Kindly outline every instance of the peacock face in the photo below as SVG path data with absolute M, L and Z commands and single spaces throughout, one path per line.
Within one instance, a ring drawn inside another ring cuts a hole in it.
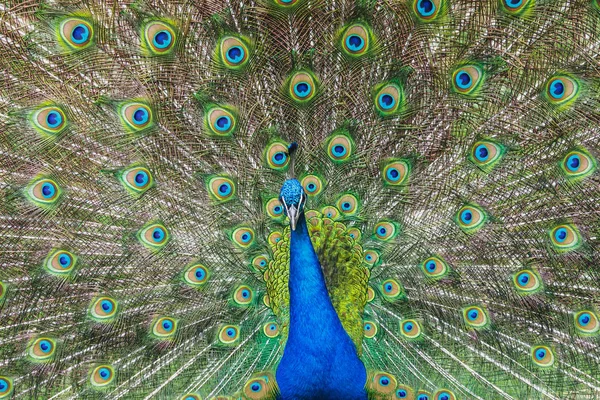
M 295 230 L 297 222 L 304 209 L 307 197 L 301 184 L 297 179 L 287 179 L 284 183 L 281 189 L 279 199 L 284 207 L 284 214 L 289 217 L 291 229 Z

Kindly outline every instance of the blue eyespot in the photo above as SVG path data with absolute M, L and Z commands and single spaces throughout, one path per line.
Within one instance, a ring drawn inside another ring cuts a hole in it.
M 530 276 L 529 273 L 524 272 L 519 275 L 517 279 L 522 285 L 526 285 L 529 281 L 530 280 Z
M 49 111 L 47 115 L 46 120 L 48 127 L 53 128 L 55 128 L 61 125 L 63 121 L 62 115 L 59 112 L 55 111 Z
M 390 285 L 389 283 L 385 285 L 385 291 L 388 292 L 392 291 L 393 287 L 391 283 Z
M 282 207 L 280 206 L 275 206 L 273 210 L 276 214 L 280 214 L 282 211 Z M 264 261 L 263 262 L 264 264 Z
M 450 394 L 447 393 L 447 392 L 443 392 L 439 394 L 438 397 L 439 400 L 450 400 Z
M 390 95 L 390 94 L 384 93 L 379 96 L 378 101 L 380 107 L 385 110 L 388 110 L 394 107 L 396 101 L 393 96 Z
M 535 352 L 535 357 L 539 360 L 543 360 L 546 355 L 546 351 L 543 349 L 539 349 Z
M 231 118 L 228 116 L 225 115 L 221 116 L 217 119 L 215 124 L 215 128 L 220 131 L 227 131 L 231 126 Z
M 62 254 L 59 258 L 59 263 L 63 268 L 67 268 L 70 266 L 71 262 L 72 261 L 70 256 L 66 254 Z
M 576 172 L 579 168 L 581 161 L 579 156 L 577 155 L 571 155 L 567 160 L 567 168 L 571 171 Z
M 47 340 L 41 340 L 39 344 L 39 348 L 45 353 L 49 353 L 52 349 L 52 344 Z
M 269 330 L 273 331 L 277 329 L 277 326 L 274 324 L 270 324 L 269 326 Z
M 489 152 L 487 147 L 486 146 L 482 144 L 477 147 L 475 151 L 475 156 L 477 160 L 483 162 L 487 160 L 489 156 Z
M 173 323 L 170 321 L 168 320 L 164 320 L 162 324 L 163 329 L 168 332 L 168 331 L 172 330 L 173 326 Z
M 300 81 L 294 85 L 294 92 L 298 97 L 302 98 L 307 97 L 310 93 L 311 92 L 309 83 L 304 81 Z
M 431 16 L 435 11 L 435 4 L 430 0 L 419 0 L 417 4 L 417 8 L 420 14 L 425 17 Z
M 412 331 L 413 327 L 414 327 L 412 323 L 409 322 L 409 323 L 404 324 L 404 329 L 409 332 Z
M 250 389 L 254 392 L 260 392 L 262 388 L 262 385 L 260 383 L 256 382 L 250 386 Z
M 365 257 L 365 258 L 367 261 L 371 261 L 373 258 L 371 254 L 367 254 Z
M 333 147 L 333 150 L 334 156 L 339 157 L 341 157 L 345 155 L 347 151 L 345 147 L 346 146 L 340 145 L 338 144 Z
M 227 336 L 231 337 L 235 337 L 236 332 L 235 331 L 234 329 L 230 328 L 226 330 L 226 332 Z
M 197 268 L 195 272 L 195 275 L 198 280 L 202 280 L 205 276 L 206 274 L 203 268 Z
M 460 218 L 461 216 L 461 221 L 466 224 L 470 224 L 473 218 L 472 212 L 469 210 L 465 210 L 461 213 Z
M 166 30 L 160 30 L 154 35 L 153 42 L 154 46 L 159 49 L 164 49 L 170 46 L 172 42 L 172 36 L 170 32 Z
M 523 0 L 506 0 L 505 2 L 508 7 L 511 8 L 517 8 L 522 5 Z
M 286 163 L 287 159 L 287 155 L 283 152 L 276 152 L 272 157 L 271 159 L 274 164 L 278 165 L 282 165 Z
M 247 290 L 243 290 L 241 294 L 243 298 L 248 298 L 250 296 L 250 292 Z
M 231 193 L 231 185 L 228 183 L 224 183 L 220 185 L 218 190 L 219 190 L 220 195 L 225 196 Z
M 591 317 L 589 313 L 583 313 L 578 317 L 578 321 L 581 326 L 586 326 L 590 323 L 591 319 Z
M 307 190 L 310 192 L 314 192 L 316 189 L 316 185 L 313 183 L 309 183 L 307 186 Z
M 4 379 L 0 379 L 0 392 L 4 392 L 9 386 L 8 382 Z
M 472 82 L 471 76 L 466 72 L 462 71 L 464 72 L 459 72 L 456 76 L 455 80 L 458 87 L 462 89 L 466 89 L 470 87 Z
M 87 42 L 90 34 L 88 27 L 83 24 L 79 24 L 72 30 L 71 35 L 71 39 L 74 43 L 79 44 L 81 44 Z
M 387 231 L 388 230 L 384 227 L 380 227 L 378 230 L 378 234 L 381 236 L 385 236 Z
M 113 307 L 113 303 L 107 300 L 103 300 L 101 303 L 101 308 L 102 308 L 104 312 L 109 313 L 112 311 Z
M 260 266 L 264 267 L 265 265 L 266 267 L 266 263 L 267 264 L 265 260 L 263 260 L 260 262 Z
M 346 45 L 348 49 L 354 52 L 357 52 L 361 50 L 365 46 L 365 42 L 364 41 L 360 36 L 352 34 L 353 35 L 349 35 L 346 39 Z
M 135 185 L 141 187 L 145 186 L 148 182 L 149 181 L 149 177 L 147 173 L 144 171 L 140 171 L 135 175 L 134 182 L 135 180 Z
M 245 233 L 241 235 L 241 240 L 245 243 L 249 242 L 252 237 L 249 233 Z
M 159 242 L 163 240 L 165 236 L 165 233 L 163 229 L 158 227 L 156 228 L 155 228 L 152 234 L 152 237 L 154 241 Z
M 372 328 L 370 324 L 366 324 L 365 326 L 365 330 L 371 330 L 371 328 Z
M 42 187 L 41 192 L 43 197 L 46 198 L 52 198 L 55 194 L 56 190 L 54 186 L 50 183 L 47 182 L 42 185 Z
M 436 262 L 434 261 L 429 261 L 428 263 L 427 261 L 426 268 L 430 271 L 435 271 L 436 267 Z
M 107 368 L 101 368 L 99 371 L 99 373 L 100 377 L 104 380 L 108 380 L 110 378 L 111 374 L 110 370 Z
M 418 396 L 417 400 L 429 400 L 429 396 L 425 394 L 422 394 Z
M 477 319 L 479 315 L 479 312 L 476 310 L 471 310 L 468 314 L 468 318 L 473 321 Z
M 380 386 L 388 386 L 390 383 L 390 379 L 388 377 L 384 376 L 379 379 Z
M 390 169 L 389 167 L 386 173 L 387 178 L 391 181 L 394 182 L 398 181 L 400 178 L 400 173 L 397 168 L 391 167 Z
M 133 123 L 137 124 L 138 125 L 142 125 L 148 122 L 149 117 L 149 113 L 148 112 L 145 108 L 141 107 L 137 109 L 136 109 L 133 114 Z
M 556 240 L 556 241 L 561 243 L 564 242 L 568 235 L 567 230 L 564 228 L 558 228 L 560 229 L 556 230 L 554 235 Z
M 403 389 L 399 389 L 396 393 L 397 397 L 402 399 L 407 397 L 407 392 Z
M 244 49 L 240 46 L 232 46 L 232 47 L 228 49 L 226 53 L 226 57 L 228 61 L 234 64 L 237 64 L 243 60 L 245 55 Z
M 351 204 L 348 202 L 344 202 L 342 205 L 342 209 L 344 210 L 348 210 L 351 209 Z
M 562 81 L 558 79 L 556 79 L 550 83 L 550 93 L 552 97 L 558 99 L 562 98 L 563 95 L 565 91 L 564 85 Z

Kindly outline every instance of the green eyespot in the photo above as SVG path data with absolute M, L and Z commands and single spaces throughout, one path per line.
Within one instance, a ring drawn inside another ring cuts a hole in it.
M 340 37 L 340 44 L 344 55 L 351 59 L 358 58 L 368 54 L 371 49 L 372 43 L 372 32 L 369 26 L 363 23 L 354 23 L 343 28 Z
M 337 209 L 346 217 L 352 217 L 357 215 L 359 211 L 360 203 L 358 198 L 354 195 L 350 193 L 346 193 L 339 197 L 336 203 Z
M 374 89 L 374 96 L 373 100 L 375 105 L 376 110 L 380 116 L 385 117 L 394 115 L 402 111 L 404 104 L 404 94 L 403 89 L 399 83 L 393 82 L 378 84 Z
M 187 393 L 183 395 L 179 400 L 202 400 L 202 398 L 198 395 L 194 393 Z
M 597 165 L 596 161 L 586 150 L 581 148 L 572 150 L 567 153 L 560 163 L 561 169 L 567 178 L 573 180 L 579 180 L 588 177 L 596 171 Z
M 90 382 L 93 387 L 98 389 L 100 388 L 104 388 L 112 383 L 115 377 L 115 372 L 112 366 L 106 364 L 104 365 L 100 365 L 94 368 L 90 372 Z
M 488 217 L 485 211 L 477 205 L 472 204 L 470 205 L 466 205 L 461 208 L 457 214 L 455 218 L 456 222 L 463 231 L 467 233 L 473 233 L 477 231 L 482 228 L 486 221 L 487 221 Z
M 140 133 L 143 131 L 152 127 L 154 123 L 153 118 L 153 112 L 147 104 L 140 102 L 124 102 L 119 107 L 119 115 L 125 129 L 133 133 Z
M 554 365 L 555 359 L 554 353 L 550 347 L 541 345 L 531 347 L 531 356 L 532 360 L 537 366 L 545 368 L 550 367 Z
M 200 287 L 204 285 L 208 281 L 210 274 L 208 268 L 201 264 L 195 263 L 187 268 L 184 272 L 183 277 L 183 281 L 190 286 L 195 287 Z
M 411 0 L 412 4 L 412 8 L 415 15 L 419 21 L 424 22 L 431 22 L 437 19 L 441 12 L 445 7 L 445 0 Z
M 500 0 L 501 3 L 505 11 L 512 15 L 522 15 L 532 8 L 536 0 Z
M 594 336 L 600 333 L 600 323 L 597 315 L 594 311 L 590 310 L 582 310 L 574 314 L 574 322 L 576 330 L 582 335 L 587 336 Z
M 154 186 L 154 181 L 153 176 L 148 168 L 141 166 L 130 166 L 130 167 L 120 172 L 118 176 L 119 180 L 128 192 L 136 196 L 138 196 L 144 193 L 150 188 Z
M 405 319 L 400 322 L 400 332 L 403 337 L 408 340 L 413 340 L 421 338 L 422 331 L 421 327 L 418 321 L 411 319 Z
M 374 338 L 377 335 L 378 331 L 378 327 L 377 325 L 374 321 L 366 320 L 363 323 L 363 334 L 365 338 L 370 339 Z
M 113 321 L 117 313 L 118 307 L 117 301 L 109 297 L 103 296 L 96 299 L 92 301 L 89 309 L 89 313 L 92 319 L 98 322 L 109 322 Z
M 240 227 L 235 229 L 232 233 L 230 238 L 235 245 L 239 248 L 243 249 L 247 249 L 253 245 L 255 241 L 255 233 L 253 229 L 249 227 Z
M 274 338 L 280 335 L 280 330 L 279 326 L 276 322 L 272 321 L 266 323 L 263 327 L 263 333 L 269 338 Z
M 94 29 L 89 20 L 73 17 L 63 20 L 58 26 L 58 30 L 59 42 L 66 48 L 70 50 L 80 50 L 88 47 L 94 42 Z
M 403 384 L 399 384 L 396 389 L 395 396 L 396 399 L 407 400 L 415 400 L 415 396 L 414 389 L 411 387 L 407 385 Z
M 288 96 L 298 105 L 305 105 L 310 103 L 314 99 L 318 92 L 319 86 L 319 82 L 316 76 L 311 71 L 305 70 L 301 70 L 291 75 L 286 82 L 286 91 Z
M 485 76 L 483 68 L 481 66 L 474 64 L 461 65 L 452 72 L 452 88 L 455 93 L 467 96 L 473 96 L 479 93 L 484 81 Z
M 38 109 L 31 113 L 29 118 L 34 128 L 43 135 L 48 136 L 56 136 L 66 128 L 68 124 L 67 118 L 65 112 L 60 108 L 56 106 L 47 106 Z
M 351 228 L 348 228 L 347 231 L 348 235 L 354 240 L 357 242 L 359 242 L 362 236 L 362 232 L 357 228 L 353 228 L 355 227 Z
M 546 82 L 545 89 L 543 95 L 547 101 L 556 106 L 565 107 L 571 105 L 576 100 L 579 95 L 580 89 L 580 84 L 578 80 L 572 77 L 565 75 L 555 75 Z
M 231 178 L 224 176 L 211 176 L 206 179 L 206 184 L 208 192 L 211 198 L 212 199 L 217 202 L 225 202 L 233 199 L 236 193 L 236 186 L 234 182 Z
M 239 327 L 235 325 L 225 325 L 221 327 L 218 335 L 218 339 L 221 344 L 226 345 L 232 345 L 236 343 L 239 339 L 240 334 Z
M 517 291 L 522 294 L 525 295 L 533 294 L 539 292 L 543 289 L 542 285 L 542 281 L 538 274 L 534 270 L 530 269 L 522 269 L 515 273 L 512 278 L 514 284 Z
M 393 240 L 397 236 L 399 232 L 399 227 L 397 223 L 392 221 L 381 221 L 375 225 L 373 232 L 376 239 L 386 242 Z
M 205 130 L 209 136 L 222 137 L 231 137 L 236 131 L 238 118 L 236 109 L 230 106 L 214 106 L 206 111 L 204 119 Z
M 145 24 L 142 29 L 142 48 L 145 55 L 153 55 L 157 56 L 164 55 L 171 53 L 175 47 L 177 39 L 177 34 L 173 26 L 165 21 L 152 21 Z
M 468 159 L 477 166 L 486 172 L 491 170 L 500 160 L 505 152 L 504 146 L 488 140 L 482 140 L 475 143 L 471 149 L 471 151 L 468 156 Z
M 160 317 L 153 322 L 151 332 L 154 337 L 158 339 L 171 339 L 174 337 L 178 327 L 178 322 L 176 319 L 169 317 Z
M 467 326 L 476 329 L 481 329 L 486 328 L 489 324 L 489 319 L 487 313 L 484 308 L 475 305 L 463 308 L 462 312 L 465 323 Z
M 549 231 L 551 242 L 556 251 L 561 252 L 568 252 L 574 250 L 578 248 L 582 245 L 582 240 L 578 230 L 574 225 L 568 224 L 562 224 L 558 225 Z
M 392 375 L 388 373 L 384 372 L 375 372 L 370 376 L 368 377 L 367 384 L 369 390 L 378 394 L 386 396 L 385 398 L 388 398 L 394 393 L 397 386 L 397 382 L 396 378 Z
M 449 271 L 448 264 L 441 257 L 434 256 L 427 259 L 421 264 L 421 268 L 426 277 L 435 280 L 443 278 L 448 275 Z
M 366 249 L 364 252 L 364 262 L 371 267 L 375 267 L 379 265 L 381 263 L 380 254 L 377 250 L 371 249 Z
M 6 376 L 0 376 L 0 399 L 7 399 L 11 397 L 14 388 L 12 379 Z
M 394 279 L 386 279 L 381 285 L 381 292 L 385 299 L 391 301 L 397 300 L 401 298 L 405 297 L 404 288 Z
M 52 179 L 44 177 L 38 177 L 30 182 L 25 192 L 26 195 L 29 200 L 36 205 L 42 207 L 48 207 L 57 203 L 62 195 L 62 190 L 57 183 L 57 182 Z
M 69 276 L 73 271 L 77 263 L 77 257 L 73 254 L 65 250 L 56 249 L 51 251 L 44 261 L 44 266 L 47 272 L 51 274 L 56 276 L 65 278 Z
M 290 160 L 288 149 L 288 145 L 281 141 L 274 141 L 267 146 L 264 152 L 263 156 L 267 167 L 276 170 L 280 171 L 284 171 L 288 168 Z
M 334 134 L 329 137 L 326 142 L 327 156 L 335 163 L 342 163 L 349 160 L 352 155 L 354 151 L 354 143 L 352 139 L 347 135 L 343 133 Z
M 316 175 L 308 175 L 303 177 L 301 181 L 301 185 L 302 185 L 306 194 L 311 197 L 319 195 L 323 191 L 324 187 L 323 180 L 322 178 Z
M 226 36 L 221 38 L 217 49 L 216 56 L 222 66 L 233 71 L 239 71 L 245 68 L 248 64 L 251 57 L 251 53 L 250 40 L 245 37 Z
M 411 170 L 411 165 L 408 160 L 402 159 L 388 159 L 383 165 L 381 170 L 382 178 L 383 176 L 384 185 L 392 187 L 400 186 L 407 183 Z
M 56 342 L 54 339 L 47 337 L 39 337 L 30 341 L 28 348 L 28 354 L 30 361 L 37 363 L 43 363 L 52 361 L 55 355 L 56 347 Z
M 278 198 L 271 198 L 264 203 L 265 212 L 270 218 L 277 221 L 282 221 L 285 216 L 283 211 L 283 207 L 281 203 Z
M 240 306 L 247 306 L 252 304 L 254 300 L 254 292 L 249 286 L 245 285 L 241 285 L 234 291 L 233 295 L 233 299 L 234 303 Z
M 152 223 L 148 224 L 138 231 L 137 237 L 144 246 L 152 250 L 159 250 L 165 246 L 169 242 L 170 238 L 170 233 L 164 225 L 160 223 Z
M 259 271 L 263 271 L 267 268 L 269 264 L 269 260 L 267 256 L 265 255 L 257 255 L 259 256 L 255 256 L 252 260 L 252 266 L 254 270 Z
M 434 400 L 456 400 L 456 395 L 451 391 L 447 389 L 440 389 L 435 392 L 435 393 L 433 397 Z

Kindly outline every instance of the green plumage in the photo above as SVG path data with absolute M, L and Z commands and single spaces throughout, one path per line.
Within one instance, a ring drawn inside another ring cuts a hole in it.
M 375 0 L 135 1 L 10 1 L 0 6 L 0 375 L 0 399 L 274 399 L 278 392 L 275 371 L 289 335 L 289 224 L 277 194 L 286 178 L 297 177 L 307 196 L 306 218 L 333 305 L 369 373 L 365 385 L 371 399 L 417 399 L 420 394 L 436 399 L 600 399 L 600 229 L 598 161 L 600 154 L 600 6 L 598 0 Z M 288 147 L 295 141 L 299 147 L 292 156 Z

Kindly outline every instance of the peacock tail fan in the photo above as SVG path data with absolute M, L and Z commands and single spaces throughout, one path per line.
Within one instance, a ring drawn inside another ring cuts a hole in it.
M 600 397 L 600 272 L 599 241 L 600 73 L 600 6 L 597 0 L 345 0 L 165 1 L 107 2 L 95 0 L 7 2 L 0 7 L 0 327 L 0 398 L 173 399 L 271 399 L 279 396 L 275 372 L 288 338 L 290 227 L 278 194 L 285 179 L 298 178 L 307 197 L 305 216 L 333 306 L 369 373 L 364 386 L 372 399 L 590 399 Z

